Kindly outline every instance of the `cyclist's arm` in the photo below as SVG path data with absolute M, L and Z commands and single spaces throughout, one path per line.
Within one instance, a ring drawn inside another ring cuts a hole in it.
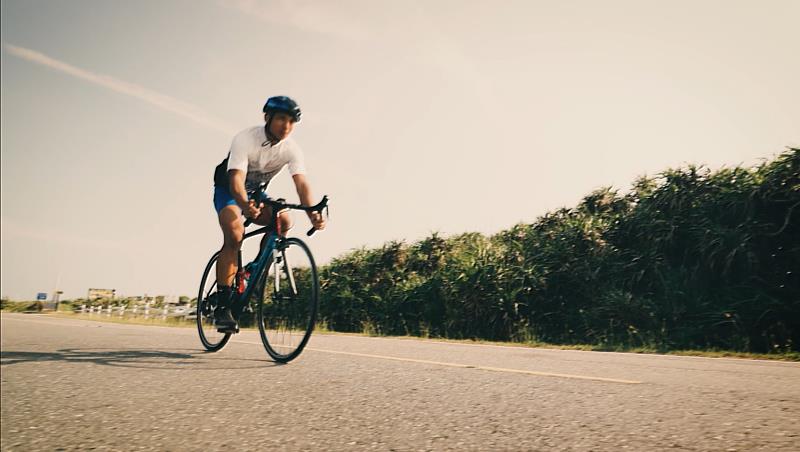
M 234 169 L 228 171 L 229 179 L 229 191 L 239 207 L 246 212 L 248 211 L 248 197 L 246 192 L 244 183 L 245 179 L 245 175 L 244 171 Z
M 228 169 L 229 192 L 246 217 L 253 218 L 259 215 L 260 211 L 259 207 L 254 205 L 248 201 L 248 197 L 245 186 L 245 182 L 248 166 L 248 152 L 252 145 L 245 130 L 236 135 L 232 141 L 229 153 L 227 171 Z
M 292 176 L 300 201 L 300 204 L 304 206 L 310 206 L 314 205 L 312 195 L 311 188 L 309 184 L 307 179 L 304 174 L 296 174 Z M 311 212 L 307 212 L 310 218 L 311 216 Z
M 304 206 L 310 206 L 314 205 L 310 184 L 304 174 L 294 174 L 292 177 L 296 187 L 298 195 L 300 199 L 300 204 Z M 312 212 L 306 212 L 309 218 L 318 229 L 324 228 L 325 222 L 322 217 L 318 212 Z

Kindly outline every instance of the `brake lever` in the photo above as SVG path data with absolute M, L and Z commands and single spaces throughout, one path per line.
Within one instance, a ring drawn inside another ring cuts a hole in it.
M 318 211 L 321 214 L 324 208 L 326 219 L 329 219 L 329 208 L 326 203 L 324 207 Z M 316 232 L 316 228 L 312 227 L 307 233 L 307 236 L 311 236 Z M 327 197 L 328 196 L 324 197 L 327 198 Z

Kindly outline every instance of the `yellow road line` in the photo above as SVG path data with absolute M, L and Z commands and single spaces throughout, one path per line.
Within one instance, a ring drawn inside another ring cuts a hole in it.
M 545 372 L 516 369 L 494 367 L 435 361 L 379 355 L 321 349 L 306 346 L 305 350 L 344 355 L 397 361 L 460 368 L 499 372 L 523 374 L 538 376 L 552 377 L 584 380 L 628 384 L 641 384 L 641 381 L 579 375 Z M 257 345 L 261 345 L 261 343 L 234 340 L 233 342 Z

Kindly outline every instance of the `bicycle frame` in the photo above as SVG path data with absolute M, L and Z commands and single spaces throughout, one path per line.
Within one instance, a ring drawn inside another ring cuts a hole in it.
M 249 282 L 243 293 L 237 295 L 236 304 L 243 308 L 247 303 L 252 295 L 253 291 L 269 264 L 272 254 L 281 238 L 272 228 L 265 226 L 245 234 L 243 240 L 262 234 L 267 234 L 266 239 L 266 244 L 260 249 L 256 259 L 253 260 L 254 265 L 249 278 Z M 238 254 L 237 279 L 243 268 L 241 254 L 241 249 Z
M 238 298 L 233 304 L 238 308 L 244 308 L 252 295 L 253 291 L 269 264 L 269 260 L 272 256 L 275 250 L 285 238 L 278 219 L 281 213 L 292 209 L 308 211 L 320 211 L 327 208 L 328 199 L 325 195 L 320 203 L 315 206 L 302 206 L 284 203 L 282 199 L 277 202 L 269 199 L 265 194 L 266 184 L 261 184 L 254 194 L 255 201 L 260 204 L 268 204 L 272 206 L 271 226 L 264 226 L 243 235 L 242 244 L 247 238 L 266 233 L 266 243 L 260 250 L 254 262 L 255 267 L 251 273 L 249 282 L 243 293 L 237 294 Z M 234 278 L 238 279 L 244 268 L 242 262 L 240 245 L 237 262 L 237 272 Z M 245 227 L 251 224 L 253 220 L 249 219 L 244 222 Z M 306 233 L 310 236 L 316 230 L 313 228 Z M 294 290 L 294 280 L 289 282 Z M 276 278 L 276 290 L 280 278 Z

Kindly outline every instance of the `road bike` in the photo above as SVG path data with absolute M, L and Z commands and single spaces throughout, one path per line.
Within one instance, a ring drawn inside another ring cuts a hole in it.
M 309 247 L 297 237 L 286 238 L 280 230 L 278 215 L 287 209 L 328 214 L 328 197 L 324 196 L 321 202 L 311 207 L 287 203 L 282 199 L 270 199 L 265 192 L 266 185 L 262 184 L 250 197 L 257 204 L 272 207 L 272 225 L 248 232 L 244 235 L 243 242 L 253 237 L 263 236 L 257 258 L 243 267 L 241 245 L 238 252 L 237 269 L 232 288 L 234 295 L 231 308 L 234 317 L 239 324 L 247 324 L 251 320 L 257 323 L 263 345 L 271 358 L 277 362 L 286 363 L 298 357 L 309 340 L 316 321 L 320 289 L 316 265 Z M 200 339 L 206 350 L 213 352 L 220 350 L 226 345 L 234 331 L 220 331 L 214 324 L 214 311 L 217 306 L 217 286 L 215 266 L 220 253 L 218 250 L 210 259 L 204 270 L 199 289 L 196 320 Z M 311 236 L 316 231 L 313 227 L 306 235 Z M 245 228 L 251 224 L 249 218 L 245 223 Z

